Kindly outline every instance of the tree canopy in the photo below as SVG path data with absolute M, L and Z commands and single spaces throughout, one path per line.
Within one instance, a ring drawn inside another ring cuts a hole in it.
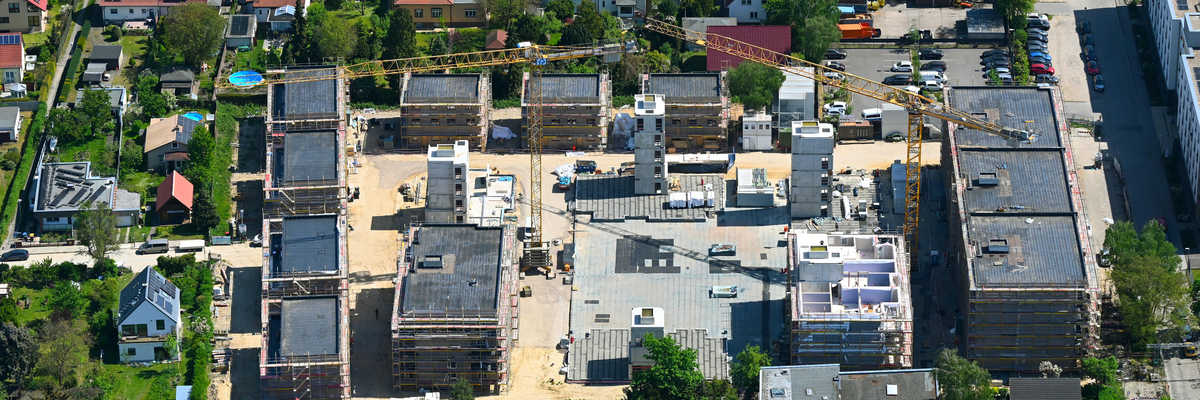
M 820 62 L 824 52 L 831 44 L 840 40 L 841 34 L 837 27 L 839 13 L 836 7 L 836 0 L 766 0 L 764 7 L 767 15 L 766 24 L 775 25 L 788 25 L 792 27 L 792 51 L 801 53 L 805 59 L 811 62 Z
M 481 12 L 486 12 L 490 20 L 490 26 L 495 29 L 511 30 L 512 24 L 520 15 L 524 15 L 527 8 L 532 4 L 532 0 L 481 0 L 482 8 Z M 538 4 L 542 4 L 539 0 Z
M 459 378 L 453 385 L 451 389 L 450 398 L 452 400 L 473 400 L 475 399 L 473 386 L 469 381 L 463 378 Z
M 415 57 L 418 53 L 416 44 L 415 27 L 412 14 L 410 10 L 403 8 L 398 8 L 389 14 L 390 22 L 388 26 L 388 30 L 383 43 L 383 59 L 391 59 L 410 58 Z
M 1164 227 L 1155 220 L 1151 220 L 1144 226 L 1140 235 L 1135 231 L 1132 223 L 1125 221 L 1116 222 L 1107 229 L 1104 243 L 1112 268 L 1109 276 L 1117 292 L 1117 304 L 1121 312 L 1123 323 L 1132 337 L 1135 348 L 1142 349 L 1145 345 L 1159 341 L 1159 332 L 1164 332 L 1173 339 L 1180 334 L 1180 328 L 1195 316 L 1177 310 L 1187 310 L 1190 303 L 1189 285 L 1179 267 L 1180 263 L 1175 247 L 1166 239 Z
M 783 83 L 785 78 L 781 70 L 751 61 L 744 61 L 739 65 L 729 71 L 727 77 L 730 90 L 734 102 L 743 104 L 746 110 L 756 110 L 768 106 L 775 97 Z
M 82 90 L 82 99 L 79 104 L 78 108 L 85 118 L 87 118 L 89 125 L 94 133 L 100 134 L 110 131 L 114 131 L 112 108 L 110 98 L 107 92 L 103 90 L 93 89 Z
M 226 21 L 215 8 L 203 3 L 196 3 L 190 2 L 181 6 L 173 7 L 170 13 L 162 17 L 162 24 L 164 31 L 164 38 L 169 47 L 183 57 L 186 63 L 197 67 L 209 57 L 216 53 L 224 42 L 224 36 Z
M 1119 383 L 1119 377 L 1118 373 L 1119 365 L 1118 361 L 1113 355 L 1106 358 L 1087 357 L 1083 359 L 1082 363 L 1083 367 L 1082 372 L 1089 377 L 1095 379 L 1100 383 L 1104 385 Z
M 574 16 L 575 4 L 570 0 L 551 0 L 544 10 L 547 12 L 553 12 L 558 20 L 565 20 Z
M 642 344 L 650 353 L 645 357 L 655 362 L 653 366 L 647 370 L 634 370 L 631 384 L 625 391 L 627 400 L 685 399 L 692 398 L 704 380 L 696 360 L 697 350 L 683 348 L 668 336 L 656 338 L 648 334 L 642 338 Z
M 762 352 L 758 346 L 748 346 L 736 356 L 735 363 L 731 366 L 730 373 L 732 379 L 735 386 L 750 393 L 757 393 L 759 388 L 759 374 L 761 367 L 771 366 L 771 359 L 769 355 Z
M 593 0 L 581 0 L 577 9 L 577 15 L 568 28 L 577 24 L 586 29 L 589 35 L 587 37 L 593 40 L 603 38 L 605 26 L 604 18 L 599 11 L 596 4 Z M 573 44 L 580 44 L 585 42 L 576 42 Z
M 559 45 L 563 45 L 567 46 L 574 45 L 586 45 L 590 44 L 595 40 L 590 30 L 585 25 L 578 22 L 574 22 L 566 27 L 560 39 Z
M 75 215 L 75 228 L 79 241 L 85 248 L 85 253 L 92 259 L 94 263 L 98 263 L 108 258 L 109 254 L 119 249 L 120 242 L 118 233 L 116 216 L 108 203 L 98 203 L 86 202 L 80 206 L 81 211 Z
M 216 144 L 215 137 L 202 125 L 195 128 L 188 143 L 189 160 L 183 174 L 190 182 L 194 182 L 198 187 L 214 180 L 217 175 L 217 169 L 222 167 L 217 164 Z
M 39 349 L 33 335 L 29 329 L 19 327 L 12 323 L 0 323 L 0 387 L 5 387 L 10 380 L 20 389 L 30 376 L 37 361 Z
M 953 350 L 948 348 L 941 350 L 936 359 L 936 366 L 935 373 L 937 381 L 943 392 L 943 398 L 947 400 L 991 400 L 995 398 L 991 385 L 989 372 L 973 362 L 961 357 Z
M 327 16 L 314 28 L 313 38 L 319 55 L 324 58 L 341 59 L 347 59 L 355 53 L 358 45 L 359 37 L 358 31 L 351 22 L 336 16 Z

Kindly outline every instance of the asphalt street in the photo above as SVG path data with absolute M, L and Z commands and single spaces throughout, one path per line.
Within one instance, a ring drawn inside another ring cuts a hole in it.
M 1163 351 L 1170 357 L 1164 360 L 1163 365 L 1166 373 L 1164 379 L 1166 381 L 1171 399 L 1180 400 L 1200 400 L 1200 359 L 1192 358 L 1180 358 L 1181 349 L 1168 349 Z

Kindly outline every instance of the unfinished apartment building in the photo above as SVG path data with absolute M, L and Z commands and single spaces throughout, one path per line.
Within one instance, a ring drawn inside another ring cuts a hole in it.
M 407 392 L 448 390 L 457 380 L 465 379 L 473 385 L 478 393 L 495 394 L 507 392 L 510 376 L 510 351 L 516 343 L 518 314 L 517 281 L 518 270 L 516 232 L 511 226 L 487 227 L 463 224 L 427 224 L 409 228 L 405 235 L 404 248 L 396 285 L 392 321 L 393 387 L 398 391 Z
M 402 78 L 400 100 L 402 117 L 398 119 L 399 133 L 397 147 L 421 149 L 440 144 L 452 144 L 460 140 L 467 140 L 473 150 L 484 150 L 487 144 L 488 118 L 491 105 L 491 85 L 487 74 L 417 74 L 407 73 Z
M 547 149 L 572 150 L 599 150 L 607 147 L 607 133 L 609 108 L 611 104 L 611 83 L 607 74 L 543 74 L 542 79 L 543 146 Z M 530 95 L 531 74 L 526 72 L 523 79 L 522 106 L 522 129 L 528 133 L 530 106 L 539 102 Z
M 949 97 L 952 107 L 978 115 L 1004 126 L 1018 127 L 1041 135 L 1037 140 L 1014 147 L 1003 138 L 972 129 L 951 126 L 943 156 L 952 168 L 947 168 L 951 241 L 946 272 L 960 276 L 960 307 L 966 320 L 965 332 L 960 332 L 969 358 L 990 371 L 1036 372 L 1041 361 L 1050 361 L 1069 371 L 1079 370 L 1079 360 L 1097 347 L 1099 327 L 1097 270 L 1084 216 L 1072 150 L 1065 144 L 1067 128 L 1058 88 L 974 88 L 957 88 Z
M 907 260 L 902 237 L 894 235 L 867 235 L 825 234 L 800 231 L 790 233 L 788 239 L 789 267 L 790 363 L 796 365 L 833 363 L 852 370 L 870 370 L 912 367 L 913 313 Z
M 665 103 L 667 147 L 669 151 L 678 153 L 720 151 L 729 150 L 727 131 L 730 108 L 729 92 L 725 84 L 725 72 L 706 73 L 656 74 L 643 75 L 642 86 L 642 93 L 661 95 Z
M 262 399 L 350 399 L 349 354 L 349 314 L 346 242 L 344 126 L 338 113 L 344 110 L 344 87 L 338 80 L 321 80 L 268 87 L 269 114 L 266 135 L 266 173 L 264 178 L 262 304 L 262 341 L 260 357 Z

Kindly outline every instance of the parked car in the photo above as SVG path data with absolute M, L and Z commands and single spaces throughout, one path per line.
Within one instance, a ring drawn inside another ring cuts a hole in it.
M 943 50 L 922 48 L 919 51 L 919 59 L 924 60 L 941 60 L 944 56 Z
M 942 61 L 931 61 L 926 63 L 922 63 L 919 70 L 938 70 L 942 72 L 945 72 L 947 68 L 947 64 Z
M 868 109 L 861 110 L 861 115 L 864 120 L 869 121 L 877 121 L 881 120 L 882 109 L 878 108 L 872 108 Z
M 1094 89 L 1098 92 L 1103 92 L 1105 84 L 1104 79 L 1102 75 L 1096 74 L 1098 75 L 1094 75 L 1093 82 Z
M 847 58 L 848 54 L 847 52 L 841 49 L 828 49 L 825 53 L 825 59 L 843 59 Z
M 1086 45 L 1084 51 L 1085 56 L 1086 54 L 1086 60 L 1097 60 L 1098 58 L 1097 54 L 1096 54 L 1094 46 L 1090 45 Z
M 910 93 L 914 94 L 919 95 L 921 90 L 922 89 L 917 86 L 911 85 L 910 86 L 906 86 L 903 90 Z
M 986 65 L 991 62 L 1003 60 L 1004 61 L 1008 61 L 1011 59 L 1007 56 L 1001 55 L 992 56 L 985 58 L 981 59 L 980 65 Z
M 1011 67 L 1011 63 L 1006 60 L 996 60 L 998 61 L 991 62 L 986 65 L 981 69 L 985 71 L 992 68 L 1007 68 Z
M 827 71 L 823 73 L 824 77 L 835 80 L 840 80 L 838 81 L 845 79 L 844 75 L 838 72 L 828 71 Z
M 1092 32 L 1090 22 L 1087 20 L 1080 20 L 1077 27 L 1077 31 L 1082 34 L 1091 34 Z
M 1036 40 L 1045 42 L 1048 41 L 1048 35 L 1039 33 L 1035 32 L 1037 31 L 1031 32 L 1027 31 L 1027 41 L 1032 40 Z
M 1045 74 L 1040 74 L 1035 77 L 1035 83 L 1047 83 L 1056 85 L 1060 82 L 1059 78 L 1051 75 Z
M 1083 44 L 1086 45 L 1094 45 L 1094 40 L 1092 34 L 1085 34 L 1083 38 Z
M 1004 86 L 1010 86 L 1014 84 L 1013 78 L 1011 74 L 998 74 L 998 82 L 993 82 L 990 80 L 986 83 L 989 85 L 994 85 L 998 84 Z
M 825 104 L 823 107 L 825 114 L 830 115 L 843 115 L 846 111 L 848 104 L 842 101 L 836 101 L 834 102 Z
M 939 92 L 943 90 L 944 86 L 942 82 L 932 81 L 926 81 L 921 83 L 920 90 Z
M 1053 67 L 1048 66 L 1044 64 L 1038 64 L 1030 64 L 1030 72 L 1037 74 L 1045 74 L 1054 75 L 1055 71 Z
M 1032 64 L 1034 63 L 1043 64 L 1047 66 L 1052 66 L 1052 64 L 1049 60 L 1039 57 L 1031 57 L 1027 60 Z
M 845 65 L 839 62 L 831 61 L 827 61 L 825 65 L 826 67 L 839 71 L 845 71 L 846 67 Z
M 1028 54 L 1030 58 L 1037 57 L 1043 58 L 1047 60 L 1052 60 L 1052 57 L 1046 52 L 1036 51 L 1032 51 Z
M 1028 27 L 1033 27 L 1033 28 L 1049 30 L 1050 28 L 1050 22 L 1048 18 L 1044 15 L 1039 15 L 1030 13 L 1027 17 Z
M 907 74 L 899 74 L 885 77 L 882 83 L 888 85 L 904 86 L 911 85 L 912 81 L 912 76 Z
M 986 67 L 981 70 L 984 72 L 984 77 L 986 78 L 992 69 L 996 69 L 996 73 L 1009 73 L 1010 71 L 1011 70 L 1007 67 Z
M 892 66 L 890 70 L 892 72 L 912 72 L 913 68 L 911 61 L 899 61 Z
M 1088 73 L 1093 75 L 1100 74 L 1100 70 L 1098 66 L 1098 62 L 1093 60 L 1094 61 L 1088 61 L 1087 66 L 1087 71 Z
M 1010 54 L 1006 51 L 1001 49 L 992 49 L 982 53 L 980 57 L 983 58 L 987 58 L 992 56 L 999 55 L 1007 57 Z
M 893 132 L 884 137 L 885 142 L 899 142 L 905 140 L 905 135 L 899 132 Z
M 1035 33 L 1043 35 L 1048 35 L 1048 31 L 1043 29 L 1031 27 L 1027 27 L 1026 30 L 1027 34 L 1031 34 Z
M 1047 47 L 1040 45 L 1032 44 L 1027 44 L 1026 48 L 1028 52 L 1037 52 L 1048 53 L 1049 51 Z
M 29 254 L 28 250 L 22 249 L 15 249 L 0 255 L 0 260 L 5 262 L 10 261 L 23 261 L 29 259 Z

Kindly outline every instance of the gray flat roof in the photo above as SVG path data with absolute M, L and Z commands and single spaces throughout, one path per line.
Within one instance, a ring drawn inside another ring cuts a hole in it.
M 16 128 L 15 125 L 20 114 L 20 107 L 0 107 L 0 129 L 11 130 Z
M 480 103 L 480 75 L 476 74 L 412 74 L 404 93 L 403 103 L 412 104 L 432 103 L 439 104 L 453 103 L 462 104 L 473 104 Z
M 600 94 L 601 74 L 543 74 L 542 81 L 542 91 L 545 103 L 560 104 L 600 104 Z M 523 98 L 528 98 L 530 82 L 525 82 Z
M 1000 89 L 989 87 L 955 87 L 948 97 L 951 107 L 1003 126 L 1028 130 L 1040 136 L 1032 145 L 1021 145 L 1022 148 L 1058 148 L 1063 146 L 1057 135 L 1060 121 L 1056 120 L 1051 91 L 1034 87 L 1012 87 Z M 1004 138 L 981 131 L 959 127 L 956 131 L 958 146 L 969 147 L 1011 148 Z
M 283 272 L 301 272 L 334 271 L 339 270 L 339 237 L 337 216 L 318 216 L 316 217 L 289 217 L 283 219 L 282 250 L 282 264 L 279 269 Z
M 670 220 L 705 220 L 709 212 L 719 211 L 725 208 L 725 183 L 721 175 L 681 174 L 677 176 L 683 192 L 704 191 L 704 184 L 712 184 L 716 199 L 714 207 L 673 209 L 668 207 L 669 194 L 651 195 L 634 195 L 634 176 L 595 175 L 578 175 L 576 185 L 577 213 L 591 213 L 593 220 L 619 221 L 629 219 Z
M 281 301 L 280 355 L 285 357 L 311 355 L 327 355 L 338 354 L 338 297 L 319 297 L 292 299 L 286 298 Z
M 291 83 L 273 86 L 273 106 L 272 115 L 274 120 L 294 120 L 339 118 L 337 105 L 338 97 L 336 79 L 323 79 L 305 82 Z M 286 76 L 290 78 L 305 77 L 331 77 L 337 73 L 329 66 L 319 66 L 317 67 L 304 68 L 288 67 Z
M 307 132 L 289 132 L 285 134 L 284 145 L 282 157 L 275 157 L 283 160 L 281 179 L 285 182 L 337 180 L 337 131 L 309 131 Z
M 118 45 L 97 45 L 94 46 L 90 57 L 92 61 L 103 60 L 107 61 L 110 60 L 119 60 L 122 54 L 123 50 L 122 46 Z
M 720 73 L 680 73 L 678 74 L 649 74 L 649 86 L 644 90 L 644 94 L 660 94 L 666 97 L 668 103 L 708 103 L 720 101 L 722 96 L 722 82 Z
M 839 373 L 841 392 L 841 398 L 868 400 L 874 399 L 903 400 L 932 400 L 938 397 L 938 386 L 934 378 L 934 369 L 910 369 L 908 370 L 893 370 L 850 372 L 843 372 Z M 889 396 L 886 391 L 891 384 L 895 386 L 898 394 Z
M 615 355 L 628 356 L 628 333 L 632 326 L 632 310 L 642 307 L 662 307 L 664 332 L 690 335 L 689 343 L 699 350 L 701 368 L 708 379 L 727 377 L 725 348 L 735 353 L 751 343 L 766 348 L 785 326 L 783 310 L 786 287 L 782 271 L 787 263 L 786 244 L 781 245 L 779 233 L 791 220 L 786 207 L 727 210 L 719 218 L 682 222 L 657 222 L 631 219 L 622 222 L 590 221 L 576 231 L 575 284 L 579 289 L 571 295 L 570 327 L 577 339 L 570 353 L 568 380 L 625 380 L 627 373 L 613 359 Z M 735 244 L 738 249 L 737 255 L 710 257 L 707 250 L 715 243 Z M 733 298 L 711 298 L 712 286 L 737 285 L 738 295 Z M 596 337 L 595 341 L 579 340 L 586 335 Z
M 764 399 L 778 399 L 782 400 L 805 399 L 837 399 L 839 391 L 837 381 L 840 370 L 839 364 L 814 364 L 810 365 L 780 366 L 761 367 L 760 372 L 760 397 Z
M 424 225 L 418 232 L 419 242 L 412 246 L 412 252 L 416 261 L 415 271 L 410 271 L 405 279 L 401 308 L 405 312 L 425 310 L 436 311 L 488 311 L 497 310 L 502 258 L 503 228 L 487 228 L 470 225 Z M 441 268 L 428 268 L 432 263 L 424 263 L 432 256 L 441 256 Z
M 96 178 L 90 177 L 90 162 L 73 162 L 69 163 L 43 163 L 37 197 L 37 211 L 54 211 L 77 210 L 86 202 L 99 202 L 108 203 L 112 201 L 113 190 L 115 186 L 115 178 Z
M 983 246 L 987 246 L 991 240 L 1006 239 L 1010 249 L 1008 254 L 995 254 L 984 249 L 982 253 L 984 257 L 975 259 L 973 263 L 975 282 L 977 286 L 1012 287 L 1033 284 L 1072 287 L 1084 287 L 1087 283 L 1084 271 L 1084 262 L 1080 250 L 1079 238 L 1076 234 L 1076 221 L 1074 216 L 1027 216 L 1023 215 L 985 216 L 974 215 L 970 217 L 969 237 Z
M 1083 397 L 1080 388 L 1080 379 L 1076 378 L 1010 378 L 1010 400 L 1079 400 Z
M 973 189 L 964 192 L 965 203 L 969 211 L 985 213 L 996 212 L 1002 207 L 1006 213 L 1069 213 L 1073 211 L 1070 201 L 1063 156 L 1059 150 L 1023 150 L 1019 151 L 993 150 L 976 151 L 964 148 L 959 157 L 961 170 L 972 181 Z M 977 180 L 982 174 L 991 174 L 999 180 L 999 185 L 993 186 L 978 185 Z

